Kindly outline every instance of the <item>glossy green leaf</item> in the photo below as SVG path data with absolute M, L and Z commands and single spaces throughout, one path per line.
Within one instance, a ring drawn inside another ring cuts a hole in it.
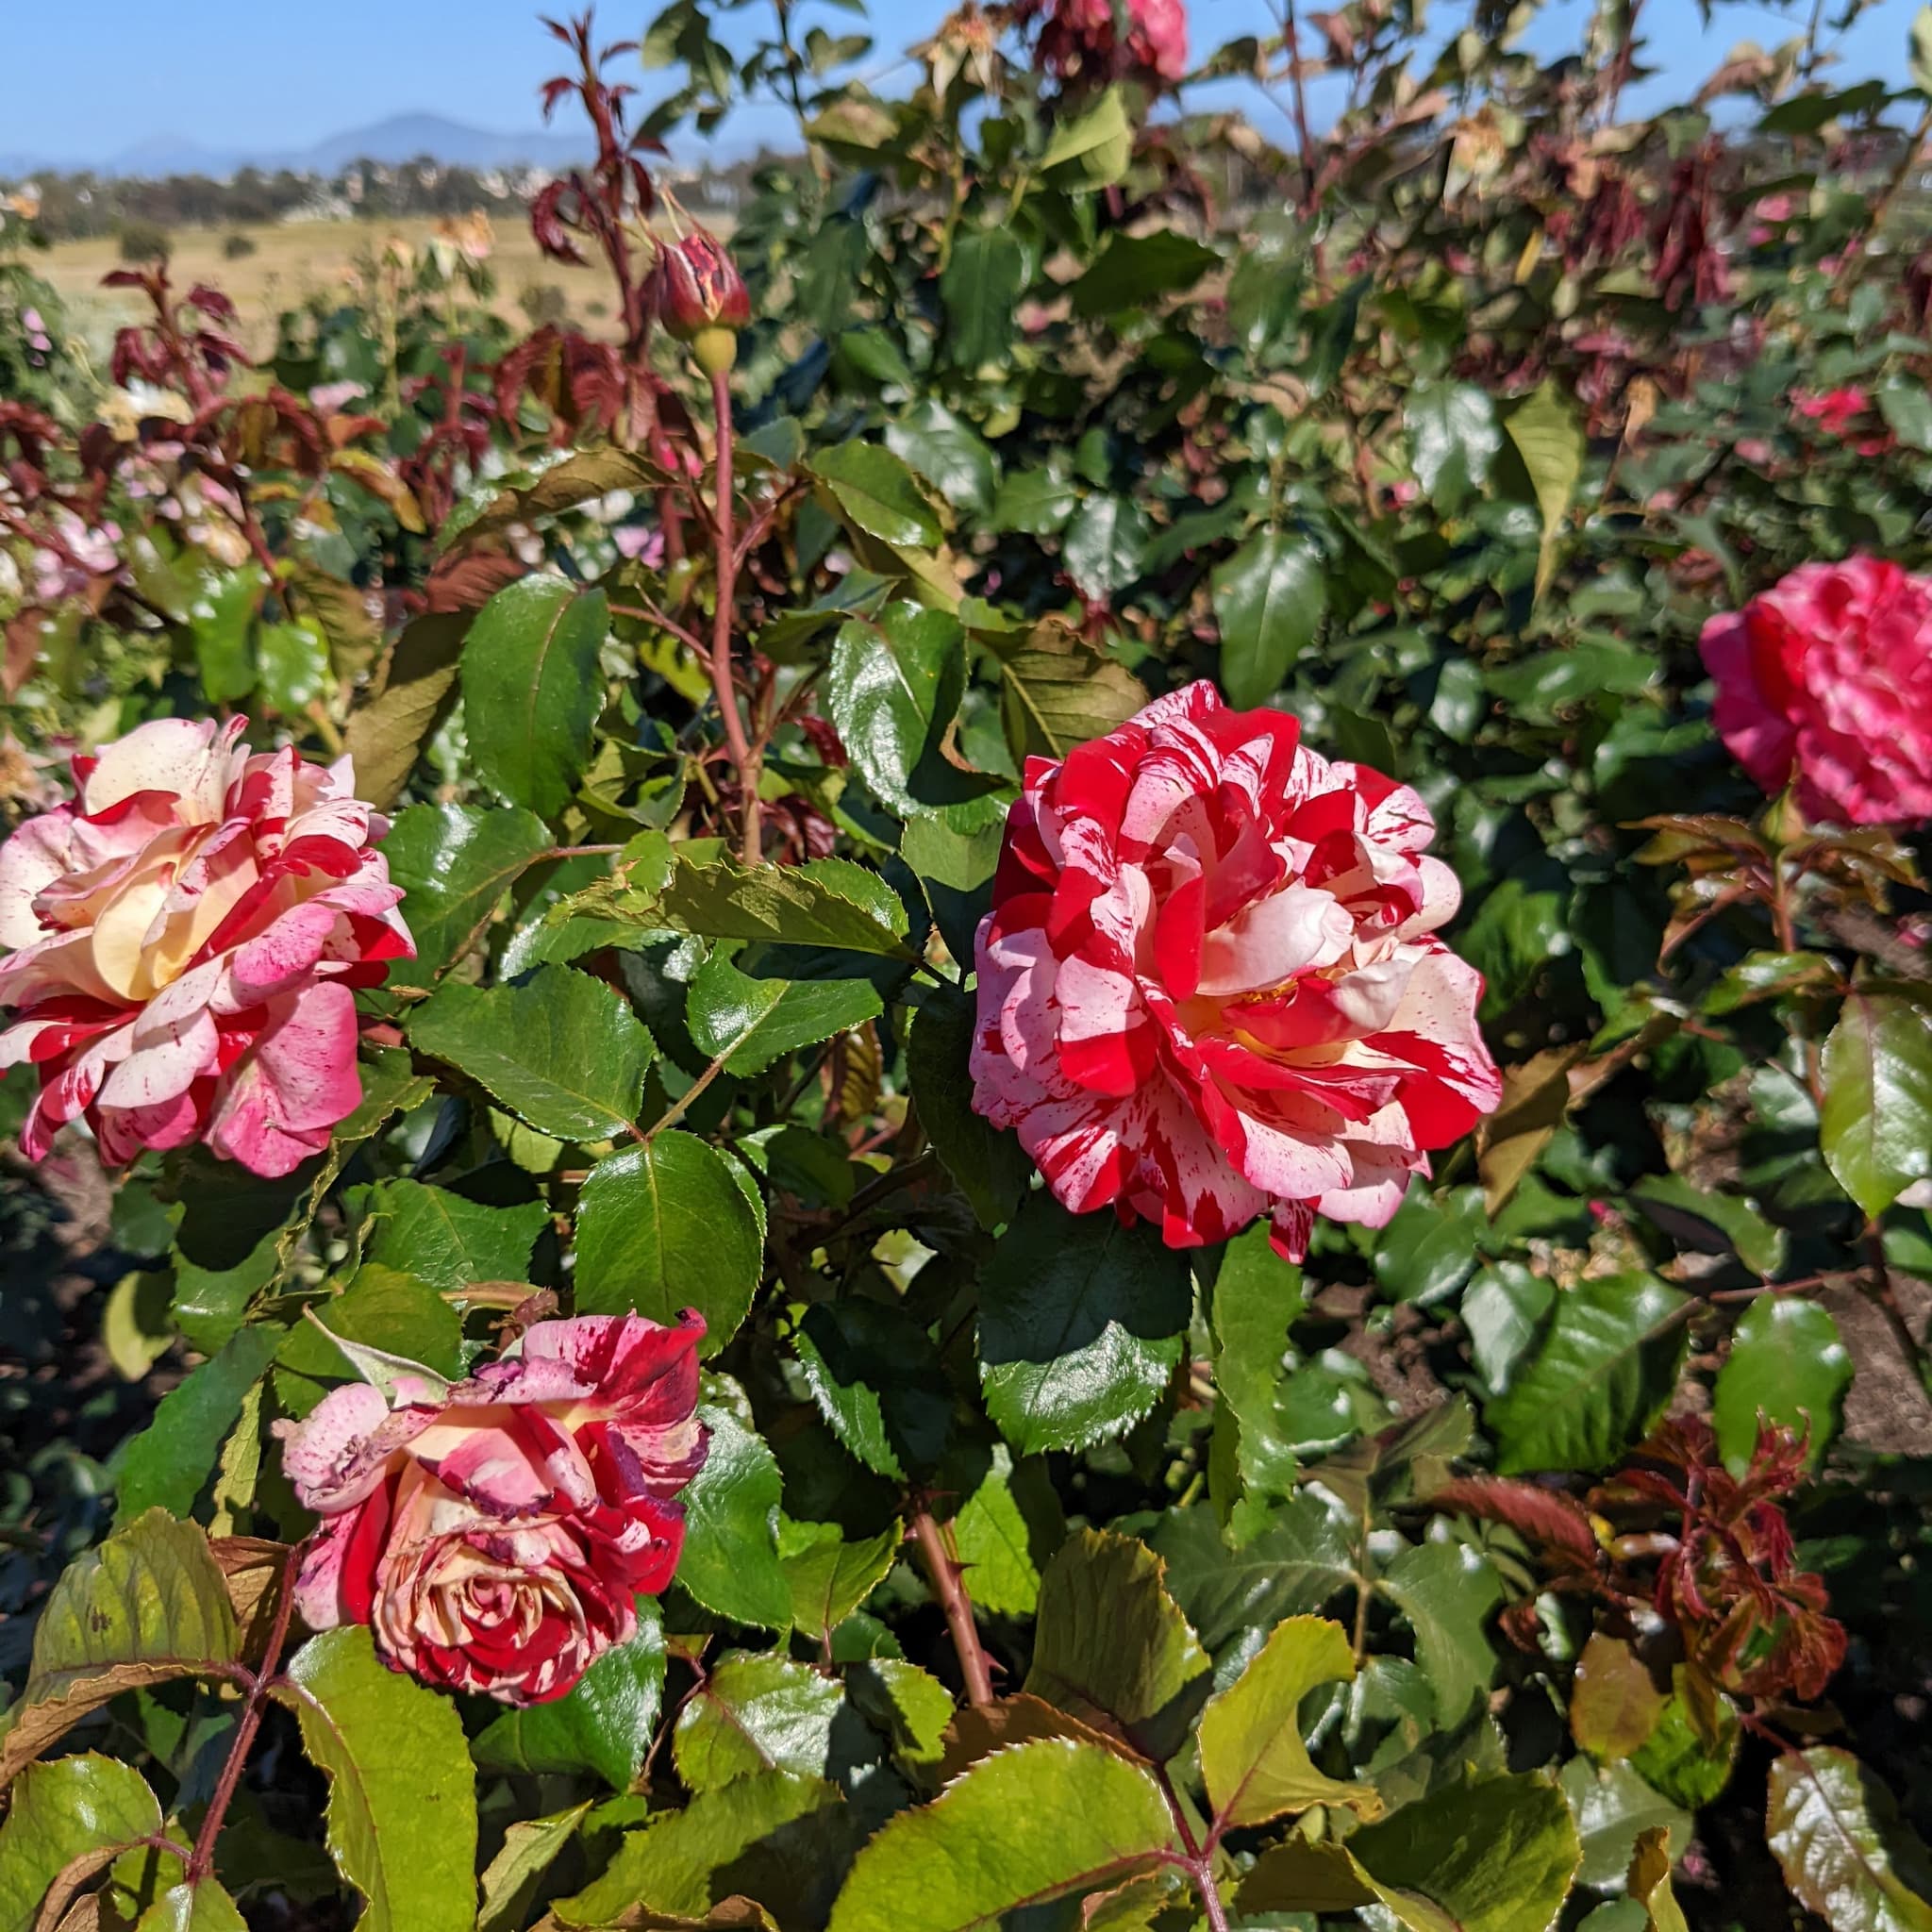
M 1220 252 L 1175 229 L 1164 228 L 1138 234 L 1117 229 L 1108 236 L 1090 267 L 1072 286 L 1072 303 L 1075 315 L 1091 318 L 1146 308 L 1161 297 L 1191 288 L 1222 263 Z
M 1121 87 L 1109 87 L 1086 107 L 1058 119 L 1041 163 L 1041 172 L 1059 185 L 1098 189 L 1112 185 L 1124 175 L 1132 151 L 1133 130 Z
M 762 1269 L 762 1244 L 758 1221 L 724 1156 L 691 1134 L 667 1130 L 647 1143 L 608 1157 L 593 1168 L 578 1197 L 575 1284 L 579 1311 L 612 1313 L 633 1308 L 668 1327 L 688 1306 L 696 1307 L 708 1324 L 700 1352 L 713 1355 L 727 1342 L 742 1322 L 757 1291 Z
M 1023 1689 L 1081 1720 L 1114 1731 L 1157 1763 L 1179 1751 L 1209 1690 L 1208 1659 L 1182 1612 L 1163 1586 L 1163 1564 L 1145 1544 L 1112 1533 L 1082 1530 L 1070 1537 L 1042 1575 L 1032 1665 Z
M 1451 1539 L 1427 1541 L 1403 1552 L 1386 1569 L 1379 1587 L 1403 1613 L 1414 1634 L 1418 1657 L 1427 1676 L 1442 1728 L 1452 1728 L 1463 1719 L 1490 1684 L 1497 1663 L 1487 1623 L 1503 1599 L 1503 1583 L 1487 1558 Z
M 783 1631 L 791 1624 L 791 1587 L 778 1558 L 777 1533 L 782 1479 L 772 1451 L 727 1409 L 703 1404 L 698 1414 L 710 1434 L 707 1464 L 685 1490 L 686 1539 L 676 1583 L 705 1607 L 739 1623 Z
M 465 724 L 477 774 L 500 800 L 549 819 L 562 810 L 589 759 L 591 730 L 605 698 L 597 663 L 609 621 L 605 593 L 581 588 L 559 576 L 540 573 L 515 581 L 495 593 L 476 615 L 464 641 L 460 661 Z
M 803 866 L 743 868 L 727 859 L 701 865 L 680 858 L 660 892 L 638 897 L 637 915 L 656 927 L 717 939 L 737 939 L 845 951 L 898 959 L 908 958 L 906 909 L 878 875 L 844 859 L 813 860 Z
M 1123 665 L 1089 645 L 1074 633 L 1049 621 L 1014 639 L 996 640 L 990 644 L 1001 665 L 1002 718 L 1008 742 L 1016 758 L 1034 756 L 1062 758 L 1076 744 L 1112 730 L 1149 702 L 1145 689 Z
M 921 1324 L 902 1307 L 862 1298 L 815 1303 L 801 1319 L 793 1342 L 812 1397 L 839 1440 L 861 1463 L 894 1479 L 923 1475 L 938 1463 L 950 1435 L 952 1396 L 933 1345 Z
M 170 1888 L 148 1907 L 137 1922 L 136 1932 L 248 1932 L 247 1924 L 230 1893 L 212 1876 L 194 1882 L 183 1882 Z
M 1507 1392 L 1486 1409 L 1486 1422 L 1499 1442 L 1498 1470 L 1507 1474 L 1544 1469 L 1595 1472 L 1610 1466 L 1654 1424 L 1669 1399 L 1687 1343 L 1685 1295 L 1646 1274 L 1621 1274 L 1585 1279 L 1557 1293 L 1551 1322 L 1533 1357 L 1517 1372 Z
M 472 1750 L 480 1767 L 533 1774 L 568 1774 L 590 1770 L 619 1792 L 628 1790 L 636 1779 L 648 1752 L 661 1705 L 666 1671 L 666 1654 L 660 1615 L 655 1599 L 637 1599 L 639 1629 L 627 1642 L 602 1654 L 563 1698 L 505 1712 L 473 1740 Z
M 1214 574 L 1214 607 L 1222 640 L 1218 676 L 1230 704 L 1240 709 L 1266 704 L 1288 679 L 1298 660 L 1311 649 L 1328 605 L 1325 568 L 1320 550 L 1299 533 L 1269 529 L 1256 535 Z
M 242 1326 L 212 1357 L 199 1365 L 158 1404 L 151 1423 L 127 1447 L 118 1474 L 117 1524 L 128 1524 L 153 1507 L 160 1507 L 178 1517 L 190 1516 L 199 1493 L 211 1475 L 220 1447 L 241 1414 L 244 1399 L 274 1357 L 285 1331 L 270 1324 Z
M 967 1770 L 931 1805 L 898 1814 L 861 1851 L 833 1910 L 829 1932 L 975 1932 L 1014 1908 L 1077 1891 L 1094 1891 L 1143 1870 L 1173 1842 L 1173 1824 L 1158 1788 L 1146 1773 L 1096 1745 L 1049 1738 L 1003 1751 Z
M 1674 1856 L 1680 1855 L 1690 1841 L 1693 1819 L 1652 1788 L 1627 1762 L 1596 1766 L 1586 1757 L 1577 1757 L 1565 1766 L 1558 1781 L 1574 1815 L 1582 1854 L 1577 1877 L 1582 1884 L 1611 1889 L 1624 1879 L 1640 1838 L 1646 1830 L 1662 1829 L 1667 1833 Z
M 548 964 L 522 984 L 477 988 L 449 983 L 412 1015 L 409 1035 L 417 1049 L 465 1073 L 534 1128 L 558 1140 L 596 1141 L 622 1136 L 638 1119 L 645 1072 L 656 1053 L 651 1038 L 623 997 L 607 984 L 570 967 Z
M 398 1177 L 373 1188 L 362 1213 L 372 1234 L 365 1254 L 368 1260 L 408 1274 L 439 1290 L 457 1290 L 479 1282 L 527 1281 L 532 1246 L 549 1220 L 548 1207 L 541 1200 L 503 1208 L 474 1202 L 449 1190 Z
M 1822 1068 L 1825 1091 L 1820 1135 L 1824 1157 L 1835 1177 L 1870 1218 L 1881 1214 L 1906 1187 L 1932 1173 L 1932 1015 L 1913 1000 L 1857 991 L 1850 995 L 1824 1047 Z
M 331 678 L 330 656 L 326 638 L 315 619 L 306 617 L 296 621 L 261 626 L 258 641 L 258 682 L 263 698 L 286 718 L 299 718 L 305 708 L 327 691 Z
M 781 1564 L 791 1591 L 792 1625 L 807 1637 L 824 1643 L 835 1628 L 858 1610 L 892 1568 L 903 1542 L 903 1528 L 896 1519 L 875 1536 L 855 1541 L 844 1541 L 836 1524 L 787 1525 L 781 1540 Z
M 1013 340 L 1017 310 L 1025 277 L 1025 258 L 1019 240 L 1009 229 L 994 227 L 959 234 L 940 280 L 940 294 L 948 321 L 947 345 L 954 364 L 969 370 L 1004 358 Z
M 428 739 L 432 736 L 455 698 L 462 643 L 470 623 L 469 613 L 427 612 L 408 624 L 386 653 L 372 693 L 352 711 L 344 736 L 356 776 L 356 794 L 386 811 L 402 792 Z
M 755 1075 L 793 1052 L 863 1024 L 882 1012 L 884 1004 L 871 980 L 858 977 L 811 979 L 758 976 L 744 972 L 727 951 L 719 949 L 691 978 L 687 1004 L 687 1020 L 694 1043 L 710 1058 L 723 1058 L 727 1072 L 740 1076 Z
M 1539 596 L 1546 589 L 1556 567 L 1557 546 L 1582 475 L 1587 442 L 1571 403 L 1555 382 L 1547 380 L 1506 415 L 1503 425 L 1527 474 L 1543 529 L 1536 580 Z
M 1257 1825 L 1319 1805 L 1343 1807 L 1367 1819 L 1379 1815 L 1383 1804 L 1372 1786 L 1333 1779 L 1315 1769 L 1301 1736 L 1299 1713 L 1305 1696 L 1318 1686 L 1353 1679 L 1357 1665 L 1346 1635 L 1339 1624 L 1306 1615 L 1282 1621 L 1231 1687 L 1210 1701 L 1201 1715 L 1198 1735 L 1201 1766 L 1215 1823 L 1222 1827 Z
M 961 1503 L 951 1524 L 956 1550 L 971 1579 L 970 1588 L 975 1607 L 994 1614 L 1031 1615 L 1038 1603 L 1043 1552 L 1058 1541 L 1058 1501 L 1038 1462 L 1016 1465 L 1005 1444 L 994 1444 L 988 1474 Z
M 678 1714 L 672 1750 L 680 1778 L 692 1792 L 710 1791 L 746 1775 L 776 1770 L 817 1777 L 825 1774 L 832 1749 L 832 1729 L 846 1701 L 841 1684 L 808 1665 L 773 1653 L 725 1652 L 716 1660 Z
M 891 547 L 938 548 L 942 535 L 937 515 L 907 463 L 886 448 L 857 441 L 834 445 L 815 458 L 809 468 L 827 487 L 842 516 L 858 530 Z
M 975 1017 L 974 997 L 950 986 L 932 988 L 924 994 L 912 1026 L 907 1051 L 911 1091 L 925 1132 L 942 1164 L 970 1202 L 980 1224 L 990 1230 L 1013 1219 L 1025 1191 L 1031 1167 L 1013 1134 L 993 1128 L 974 1108 L 969 1055 Z
M 433 986 L 440 972 L 463 955 L 482 933 L 509 887 L 553 841 L 541 821 L 526 811 L 472 807 L 418 805 L 399 814 L 382 849 L 392 881 L 405 890 L 405 917 L 416 945 L 416 958 L 391 966 L 391 983 L 412 989 Z
M 1169 1513 L 1153 1535 L 1153 1545 L 1167 1564 L 1167 1585 L 1208 1648 L 1217 1654 L 1245 1629 L 1269 1630 L 1284 1617 L 1319 1610 L 1357 1579 L 1354 1555 L 1336 1509 L 1306 1489 L 1266 1517 L 1263 1526 L 1235 1546 L 1224 1534 L 1211 1508 L 1203 1506 Z
M 1713 1391 L 1712 1417 L 1720 1450 L 1734 1474 L 1741 1474 L 1753 1456 L 1760 1419 L 1807 1436 L 1814 1467 L 1837 1434 L 1841 1404 L 1853 1379 L 1854 1364 L 1829 1310 L 1813 1302 L 1768 1293 L 1752 1302 L 1733 1334 L 1730 1350 Z
M 520 1819 L 507 1826 L 503 1845 L 483 1873 L 476 1932 L 518 1932 L 530 1922 L 533 1897 L 545 1873 L 575 1838 L 592 1804 L 588 1800 L 560 1811 L 534 1819 Z
M 160 1806 L 142 1776 L 131 1767 L 94 1752 L 26 1766 L 10 1787 L 9 1807 L 0 1828 L 0 1932 L 34 1932 L 47 1892 L 75 1862 L 98 1855 L 102 1868 L 110 1860 L 112 1848 L 125 1846 L 162 1830 Z
M 886 445 L 956 509 L 982 517 L 991 514 L 999 480 L 998 459 L 977 430 L 934 397 L 926 396 L 885 430 Z M 1008 309 L 1007 328 L 1012 327 L 1012 311 Z
M 460 1720 L 453 1704 L 378 1662 L 367 1628 L 348 1625 L 314 1637 L 296 1654 L 270 1693 L 296 1714 L 308 1757 L 328 1775 L 327 1842 L 340 1870 L 364 1899 L 358 1932 L 474 1932 L 476 1901 L 475 1857 L 477 1834 L 475 1784 Z
M 1404 399 L 1404 420 L 1416 475 L 1433 503 L 1445 513 L 1452 513 L 1487 483 L 1492 462 L 1502 448 L 1502 433 L 1491 396 L 1474 383 L 1439 380 L 1416 385 Z
M 231 702 L 248 695 L 255 688 L 257 673 L 250 640 L 267 586 L 267 576 L 257 563 L 250 562 L 219 577 L 206 580 L 190 611 L 189 624 L 204 694 L 210 703 Z
M 978 1349 L 987 1409 L 1016 1452 L 1085 1447 L 1122 1432 L 1154 1405 L 1178 1360 L 1191 1301 L 1187 1259 L 1145 1224 L 1124 1229 L 1111 1213 L 1072 1217 L 1044 1191 L 1029 1196 L 997 1244 L 981 1282 Z
M 1280 1410 L 1289 1326 L 1302 1312 L 1305 1301 L 1301 1270 L 1274 1254 L 1266 1223 L 1258 1223 L 1225 1245 L 1211 1293 L 1216 1390 L 1237 1430 L 1234 1453 L 1241 1489 L 1250 1499 L 1266 1500 L 1291 1494 L 1299 1466 Z
M 1932 1857 L 1917 1835 L 1902 1821 L 1890 1789 L 1851 1753 L 1834 1745 L 1778 1756 L 1771 1767 L 1766 1837 L 1794 1896 L 1837 1932 L 1932 1932 Z

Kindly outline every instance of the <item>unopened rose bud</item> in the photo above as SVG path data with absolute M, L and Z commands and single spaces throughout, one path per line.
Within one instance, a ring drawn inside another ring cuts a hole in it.
M 719 374 L 732 367 L 736 359 L 736 334 L 752 320 L 747 289 L 727 252 L 709 232 L 698 228 L 680 240 L 660 243 L 651 280 L 651 298 L 660 324 L 674 339 L 691 343 L 697 360 L 708 373 Z

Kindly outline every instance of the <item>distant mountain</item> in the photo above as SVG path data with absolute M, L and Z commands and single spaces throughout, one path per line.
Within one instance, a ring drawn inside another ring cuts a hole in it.
M 478 168 L 509 167 L 524 164 L 557 168 L 588 157 L 590 136 L 545 130 L 506 133 L 480 128 L 435 114 L 420 112 L 397 115 L 336 134 L 299 150 L 208 145 L 189 138 L 163 133 L 147 138 L 108 158 L 74 158 L 63 159 L 0 152 L 0 178 L 90 168 L 104 175 L 142 177 L 195 174 L 225 179 L 244 166 L 332 175 L 358 158 L 393 165 L 426 157 L 445 164 Z

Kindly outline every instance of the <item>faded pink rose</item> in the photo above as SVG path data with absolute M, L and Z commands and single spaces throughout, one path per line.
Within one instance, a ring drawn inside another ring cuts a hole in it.
M 519 1351 L 452 1385 L 427 1369 L 343 1348 L 373 1378 L 336 1388 L 302 1424 L 280 1423 L 285 1469 L 301 1502 L 324 1520 L 298 1573 L 295 1604 L 311 1629 L 367 1624 L 386 1663 L 433 1685 L 480 1692 L 517 1706 L 545 1702 L 565 1695 L 598 1656 L 636 1633 L 635 1597 L 660 1591 L 674 1576 L 685 1532 L 678 1492 L 704 1464 L 708 1438 L 694 1415 L 703 1320 L 689 1309 L 672 1329 L 635 1315 L 541 1322 L 525 1331 Z
M 1795 414 L 1817 424 L 1824 434 L 1837 441 L 1852 442 L 1855 453 L 1861 456 L 1877 456 L 1889 450 L 1892 440 L 1885 430 L 1852 441 L 1863 419 L 1868 418 L 1872 404 L 1868 391 L 1857 386 L 1848 386 L 1820 393 L 1793 392 L 1792 404 Z
M 1023 29 L 1038 22 L 1037 58 L 1042 70 L 1059 81 L 1076 79 L 1093 86 L 1130 76 L 1154 85 L 1177 81 L 1187 73 L 1187 15 L 1181 0 L 1126 0 L 1118 8 L 1115 0 L 1017 0 L 1012 16 Z
M 1063 762 L 1029 759 L 1023 795 L 1010 813 L 991 910 L 977 933 L 978 1022 L 971 1058 L 976 1110 L 1017 1134 L 1062 1204 L 1077 1213 L 1112 1206 L 1124 1223 L 1146 1216 L 1174 1247 L 1220 1241 L 1266 1213 L 1277 1246 L 1294 1259 L 1305 1252 L 1314 1213 L 1381 1226 L 1394 1214 L 1411 1175 L 1498 1103 L 1500 1079 L 1475 1023 L 1482 978 L 1432 935 L 1457 910 L 1460 889 L 1448 867 L 1424 854 L 1434 824 L 1419 795 L 1369 768 L 1326 760 L 1298 745 L 1298 722 L 1279 710 L 1231 711 L 1200 681 L 1154 703 L 1108 736 L 1075 748 Z
M 42 1089 L 20 1132 L 21 1151 L 38 1160 L 64 1124 L 84 1117 L 109 1163 L 197 1141 L 263 1175 L 281 1175 L 327 1146 L 332 1129 L 360 1103 L 354 988 L 380 983 L 387 960 L 414 954 L 383 858 L 374 849 L 388 823 L 357 798 L 348 759 L 326 768 L 304 761 L 292 747 L 254 754 L 240 741 L 246 723 L 160 719 L 71 764 L 77 799 L 25 823 L 0 849 L 0 1008 L 16 1008 L 15 1023 L 0 1036 L 0 1068 L 26 1060 L 38 1069 Z
M 1778 794 L 1796 777 L 1798 804 L 1807 817 L 1848 824 L 1887 824 L 1932 818 L 1932 577 L 1911 575 L 1890 562 L 1857 555 L 1843 562 L 1803 565 L 1737 612 L 1715 616 L 1704 626 L 1700 649 L 1717 688 L 1714 723 L 1726 746 L 1768 794 Z

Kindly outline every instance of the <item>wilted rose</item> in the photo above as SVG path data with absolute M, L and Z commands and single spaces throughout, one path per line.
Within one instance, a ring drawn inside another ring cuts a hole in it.
M 198 1140 L 263 1175 L 280 1175 L 328 1145 L 331 1130 L 360 1103 L 354 988 L 380 983 L 389 959 L 414 955 L 377 843 L 388 823 L 357 798 L 347 758 L 327 769 L 303 760 L 292 747 L 256 755 L 239 741 L 246 722 L 152 721 L 72 766 L 78 797 L 24 824 L 0 850 L 0 944 L 18 949 L 0 961 L 0 1006 L 17 1009 L 16 1023 L 0 1036 L 0 1066 L 32 1063 L 42 1086 L 19 1135 L 26 1158 L 41 1158 L 62 1124 L 84 1116 L 109 1163 Z
M 1279 710 L 1228 711 L 1210 685 L 1195 682 L 1058 762 L 1030 759 L 977 941 L 978 1023 L 972 1056 L 977 1110 L 1013 1128 L 1064 1206 L 1157 1221 L 1171 1246 L 1218 1241 L 1266 1213 L 1278 1247 L 1299 1259 L 1316 1212 L 1380 1226 L 1396 1211 L 1410 1176 L 1497 1104 L 1500 1079 L 1475 1023 L 1482 978 L 1432 936 L 1460 900 L 1454 874 L 1424 853 L 1434 824 L 1417 793 L 1363 766 L 1329 761 L 1299 747 L 1297 721 Z
M 1700 648 L 1717 688 L 1713 723 L 1727 747 L 1767 793 L 1777 794 L 1795 779 L 1799 808 L 1810 818 L 1848 824 L 1890 824 L 1932 818 L 1932 577 L 1911 575 L 1890 562 L 1857 555 L 1840 563 L 1807 563 L 1737 611 L 1713 617 L 1704 627 Z
M 434 1685 L 481 1692 L 520 1707 L 564 1696 L 600 1654 L 636 1634 L 635 1597 L 660 1591 L 674 1575 L 685 1534 L 678 1492 L 704 1463 L 708 1439 L 694 1415 L 703 1320 L 689 1310 L 673 1328 L 632 1315 L 541 1322 L 525 1332 L 519 1352 L 454 1385 L 420 1366 L 373 1357 L 371 1379 L 336 1388 L 302 1424 L 280 1423 L 286 1471 L 301 1502 L 324 1519 L 299 1572 L 295 1604 L 311 1629 L 365 1624 L 389 1665 Z

